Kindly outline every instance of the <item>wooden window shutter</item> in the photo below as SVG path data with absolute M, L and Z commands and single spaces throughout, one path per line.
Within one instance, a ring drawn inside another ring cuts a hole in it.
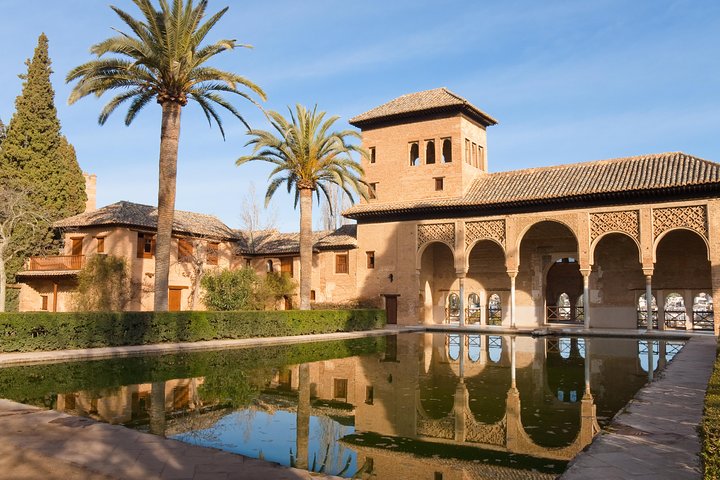
M 178 238 L 178 260 L 186 259 L 193 256 L 194 252 L 193 246 L 192 242 L 187 239 L 183 238 Z
M 137 244 L 137 258 L 144 258 L 144 249 L 145 243 L 144 234 L 142 233 L 138 233 Z

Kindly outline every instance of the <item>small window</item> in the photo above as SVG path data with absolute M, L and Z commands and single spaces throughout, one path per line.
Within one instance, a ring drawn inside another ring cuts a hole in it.
M 342 254 L 336 254 L 336 263 L 335 274 L 345 274 L 349 273 L 349 264 L 348 253 Z
M 268 273 L 272 273 L 274 270 L 273 261 L 271 260 L 267 260 L 266 265 L 266 272 Z
M 48 310 L 48 296 L 46 295 L 42 295 L 41 298 L 41 310 L 46 311 Z
M 365 403 L 371 405 L 374 403 L 374 390 L 373 386 L 366 386 L 366 388 Z
M 193 245 L 189 239 L 181 238 L 178 241 L 178 260 L 188 259 L 192 257 L 194 253 Z
M 280 259 L 281 261 L 281 273 L 284 274 L 288 275 L 289 277 L 293 277 L 293 258 L 291 257 L 284 257 Z
M 373 251 L 368 251 L 367 253 L 366 251 L 367 267 L 369 269 L 374 269 L 375 267 L 375 252 Z
M 340 379 L 336 378 L 334 381 L 334 393 L 333 395 L 334 399 L 340 399 L 347 400 L 347 389 L 348 379 Z
M 105 237 L 96 237 L 97 245 L 96 253 L 101 254 L 105 252 L 105 245 L 104 247 L 105 241 Z
M 443 480 L 443 473 L 441 472 L 436 472 L 438 471 L 434 472 L 434 480 Z
M 379 183 L 375 182 L 369 184 L 368 195 L 369 199 L 377 199 L 377 188 L 378 184 Z
M 207 255 L 206 257 L 208 265 L 218 265 L 219 242 L 207 242 Z
M 247 258 L 245 260 L 245 268 L 251 268 L 251 259 Z
M 137 254 L 137 258 L 153 258 L 155 251 L 155 235 L 147 233 L 138 233 Z
M 479 168 L 486 170 L 487 167 L 485 161 L 484 147 L 482 145 L 478 145 L 478 150 Z
M 444 163 L 451 163 L 452 161 L 452 146 L 451 139 L 448 138 L 443 140 L 442 147 L 442 159 Z
M 479 165 L 478 166 L 477 155 L 477 143 L 476 145 L 473 141 L 472 146 L 472 165 L 477 168 Z
M 417 166 L 419 163 L 419 146 L 418 142 L 412 142 L 410 143 L 409 152 L 409 160 L 410 166 Z
M 376 151 L 375 147 L 370 147 L 369 149 L 370 159 L 370 163 L 372 164 L 376 163 Z
M 471 143 L 469 139 L 465 139 L 465 162 L 469 164 L 470 162 L 470 145 Z
M 430 140 L 426 141 L 426 154 L 425 158 L 426 160 L 426 164 L 434 164 L 435 162 L 435 144 L 433 140 Z
M 442 177 L 438 177 L 434 178 L 435 182 L 435 191 L 443 191 L 444 187 L 444 178 Z
M 316 302 L 316 292 L 315 290 L 311 290 L 310 293 L 310 301 L 314 302 L 315 300 Z

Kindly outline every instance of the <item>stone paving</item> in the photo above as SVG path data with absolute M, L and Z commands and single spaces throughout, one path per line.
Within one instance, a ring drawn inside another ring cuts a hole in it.
M 718 340 L 711 336 L 696 336 L 691 339 L 665 370 L 658 379 L 639 391 L 634 400 L 615 417 L 607 432 L 601 433 L 586 450 L 578 455 L 561 478 L 565 480 L 666 479 L 678 480 L 702 478 L 699 456 L 700 446 L 697 429 L 701 419 L 705 392 L 712 369 Z
M 48 411 L 0 399 L 0 479 L 97 480 L 128 479 L 149 480 L 232 480 L 267 479 L 271 480 L 326 479 L 336 478 L 285 467 L 268 462 L 204 447 L 199 447 L 114 425 L 110 425 L 53 411 Z

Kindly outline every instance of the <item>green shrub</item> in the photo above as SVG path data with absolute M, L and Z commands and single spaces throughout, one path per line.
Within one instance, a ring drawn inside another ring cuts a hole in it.
M 310 311 L 288 310 L 284 311 L 236 311 L 224 312 L 202 311 L 168 312 L 93 312 L 55 313 L 41 312 L 0 314 L 0 351 L 7 352 L 85 348 L 223 339 L 284 336 L 366 330 L 384 327 L 386 320 L 384 310 L 356 310 Z
M 720 347 L 719 347 L 713 371 L 708 386 L 705 398 L 705 403 L 703 419 L 701 425 L 702 450 L 701 455 L 703 461 L 704 479 L 716 479 L 720 478 Z
M 262 301 L 258 299 L 257 291 L 260 280 L 256 272 L 249 267 L 237 270 L 224 270 L 206 273 L 201 282 L 204 292 L 203 299 L 207 309 L 221 311 L 246 310 L 256 310 L 263 307 Z

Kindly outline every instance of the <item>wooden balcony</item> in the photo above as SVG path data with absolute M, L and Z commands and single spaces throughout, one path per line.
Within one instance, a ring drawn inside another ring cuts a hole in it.
M 65 255 L 63 256 L 30 257 L 27 266 L 27 271 L 63 271 L 80 270 L 84 263 L 85 255 Z

